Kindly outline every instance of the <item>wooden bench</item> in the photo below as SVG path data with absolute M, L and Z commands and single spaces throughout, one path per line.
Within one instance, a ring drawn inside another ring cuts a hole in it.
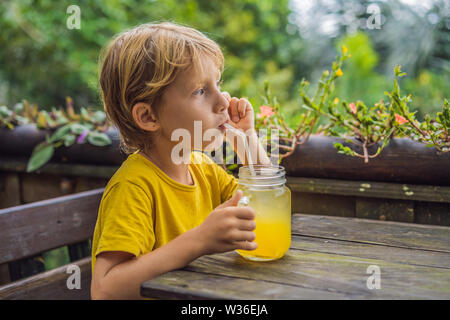
M 104 188 L 100 188 L 89 191 L 13 207 L 0 210 L 0 265 L 20 260 L 25 258 L 34 256 L 45 251 L 88 240 L 92 237 L 95 226 L 99 206 Z M 61 267 L 9 283 L 0 287 L 0 299 L 61 299 L 65 300 L 76 299 L 90 299 L 91 269 L 91 260 L 90 256 Z M 73 274 L 68 271 L 68 265 L 77 265 L 80 269 L 81 289 L 68 289 L 67 280 Z

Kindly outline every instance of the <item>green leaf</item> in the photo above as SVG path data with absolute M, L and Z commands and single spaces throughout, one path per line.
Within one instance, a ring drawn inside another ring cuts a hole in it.
M 50 115 L 47 111 L 44 110 L 40 112 L 42 113 L 42 114 L 47 122 L 47 123 L 50 127 L 54 127 L 56 124 L 54 120 L 52 119 Z
M 57 125 L 64 125 L 68 123 L 69 122 L 68 119 L 63 116 L 59 116 L 57 119 Z
M 90 143 L 97 146 L 103 146 L 110 145 L 112 142 L 110 138 L 106 134 L 97 132 L 90 132 L 87 138 L 89 143 Z
M 10 130 L 14 130 L 14 126 L 10 123 L 8 122 L 0 121 L 0 123 L 4 123 Z
M 76 139 L 76 136 L 72 134 L 68 134 L 68 135 L 63 136 L 63 139 L 65 147 L 68 147 L 74 144 Z
M 18 103 L 13 107 L 13 111 L 17 114 L 21 113 L 24 109 L 23 103 Z
M 52 144 L 48 144 L 44 142 L 36 146 L 30 158 L 27 167 L 27 172 L 31 172 L 41 167 L 50 160 L 54 153 L 54 148 Z
M 353 140 L 347 138 L 344 140 L 348 143 L 353 144 L 354 143 Z
M 87 108 L 82 107 L 80 111 L 81 111 L 82 118 L 83 117 L 85 120 L 89 120 L 90 118 L 89 112 L 85 109 Z
M 0 106 L 0 117 L 4 118 L 8 118 L 9 117 L 12 115 L 12 112 L 8 107 L 4 106 Z
M 105 112 L 101 111 L 96 111 L 93 116 L 91 120 L 95 122 L 100 123 L 104 122 L 106 120 L 106 116 Z
M 55 142 L 61 139 L 66 135 L 70 133 L 71 129 L 71 124 L 60 127 L 53 135 L 52 135 L 49 141 L 51 143 Z
M 80 123 L 72 123 L 71 125 L 70 123 L 71 132 L 76 135 L 79 135 L 85 131 L 90 129 L 87 126 L 79 124 Z
M 16 118 L 17 120 L 19 125 L 25 124 L 29 124 L 30 122 L 30 120 L 28 118 L 17 115 L 16 114 Z
M 348 147 L 344 147 L 341 143 L 334 143 L 334 147 L 338 150 L 338 153 L 347 155 L 352 156 L 356 155 L 355 154 L 355 152 Z

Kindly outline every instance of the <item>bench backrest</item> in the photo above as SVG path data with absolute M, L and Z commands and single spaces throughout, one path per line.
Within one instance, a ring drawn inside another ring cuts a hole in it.
M 84 241 L 92 237 L 104 188 L 100 188 L 89 191 L 51 199 L 13 207 L 0 210 L 0 264 L 11 262 L 36 255 L 45 251 Z M 71 262 L 79 267 L 81 274 L 81 289 L 69 289 L 67 283 L 69 275 L 65 266 L 0 286 L 0 300 L 5 299 L 90 299 L 91 267 L 91 258 L 87 257 L 78 261 Z
M 45 251 L 88 239 L 93 235 L 99 206 L 104 188 L 93 190 L 13 207 L 0 210 L 0 264 L 32 256 Z

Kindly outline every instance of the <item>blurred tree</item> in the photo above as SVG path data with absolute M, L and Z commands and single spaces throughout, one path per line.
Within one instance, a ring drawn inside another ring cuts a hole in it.
M 290 20 L 298 27 L 300 34 L 308 44 L 306 54 L 309 60 L 321 66 L 326 66 L 333 60 L 335 55 L 331 49 L 338 38 L 361 31 L 369 35 L 376 52 L 382 57 L 377 67 L 383 74 L 391 75 L 395 64 L 402 64 L 404 70 L 414 77 L 424 68 L 433 68 L 437 71 L 450 71 L 450 3 L 445 0 L 426 0 L 418 1 L 394 0 L 390 1 L 368 0 L 327 0 L 307 1 L 293 0 L 291 6 L 292 12 Z M 375 14 L 372 12 L 379 12 L 381 25 L 377 28 L 371 27 L 371 18 Z
M 338 41 L 336 50 L 340 50 L 344 44 L 353 56 L 345 62 L 344 77 L 337 82 L 335 95 L 350 102 L 354 102 L 358 100 L 363 100 L 368 106 L 373 105 L 382 99 L 386 99 L 384 92 L 392 89 L 392 79 L 376 71 L 376 67 L 379 59 L 367 34 L 362 32 L 357 32 L 356 34 L 344 37 Z M 402 79 L 404 94 L 412 94 L 413 99 L 410 108 L 413 111 L 418 111 L 418 119 L 423 120 L 425 113 L 433 113 L 440 110 L 443 102 L 450 92 L 450 83 L 449 74 L 444 72 L 441 73 L 430 70 L 423 69 L 416 77 L 408 75 Z
M 69 30 L 66 26 L 66 20 L 69 16 L 65 11 L 72 1 L 22 0 L 22 1 L 0 2 L 0 82 L 3 86 L 3 97 L 0 96 L 0 103 L 12 104 L 24 99 L 36 102 L 45 108 L 64 103 L 66 95 L 74 97 L 77 106 L 92 104 L 100 106 L 97 89 L 98 56 L 100 50 L 114 34 L 142 23 L 167 20 L 191 26 L 205 33 L 220 44 L 224 52 L 226 60 L 226 68 L 224 74 L 224 90 L 228 90 L 233 95 L 246 96 L 252 99 L 255 104 L 259 104 L 263 80 L 272 77 L 277 80 L 276 87 L 286 94 L 282 98 L 288 98 L 295 93 L 290 65 L 301 60 L 302 39 L 286 32 L 287 18 L 289 13 L 288 0 L 275 1 L 265 0 L 231 1 L 183 0 L 149 1 L 125 0 L 107 1 L 91 0 L 77 1 L 81 11 L 81 28 Z
M 310 79 L 319 79 L 322 68 L 327 68 L 344 42 L 350 41 L 349 50 L 353 57 L 347 61 L 344 70 L 345 76 L 337 82 L 337 95 L 343 94 L 342 98 L 353 100 L 359 99 L 371 104 L 384 97 L 383 91 L 392 87 L 394 65 L 401 64 L 408 75 L 400 81 L 405 83 L 404 89 L 413 95 L 413 105 L 410 109 L 419 111 L 419 116 L 439 109 L 445 96 L 450 92 L 450 2 L 443 0 L 408 1 L 404 0 L 383 1 L 373 0 L 330 0 L 306 1 L 294 0 L 291 5 L 292 13 L 290 19 L 298 28 L 307 45 L 303 53 L 306 60 L 317 67 L 311 71 Z M 380 12 L 380 28 L 368 29 L 373 12 Z M 419 78 L 426 73 L 432 80 L 426 83 Z M 377 63 L 373 64 L 373 55 L 378 58 Z
M 344 62 L 344 74 L 346 75 L 337 81 L 335 95 L 341 99 L 345 99 L 349 102 L 355 102 L 362 99 L 368 105 L 372 105 L 384 98 L 384 91 L 388 90 L 392 87 L 391 80 L 375 71 L 379 59 L 368 35 L 362 32 L 358 32 L 353 35 L 346 36 L 339 40 L 337 46 L 337 50 L 341 50 L 342 46 L 345 45 L 352 57 Z
M 427 70 L 422 70 L 418 76 L 414 78 L 408 78 L 404 79 L 404 93 L 412 94 L 412 104 L 410 108 L 413 111 L 418 111 L 417 118 L 422 121 L 424 118 L 425 114 L 435 113 L 436 112 L 442 110 L 442 106 L 444 99 L 449 97 L 450 89 L 450 78 L 449 73 L 438 73 Z
M 0 1 L 0 103 L 11 105 L 25 98 L 49 110 L 54 105 L 63 105 L 66 95 L 74 98 L 76 107 L 94 105 L 100 108 L 101 104 L 98 93 L 98 57 L 100 50 L 115 34 L 142 23 L 166 20 L 191 26 L 205 33 L 221 45 L 226 58 L 223 89 L 236 96 L 247 96 L 257 109 L 262 102 L 263 82 L 269 79 L 273 93 L 283 102 L 283 110 L 295 121 L 301 112 L 297 89 L 303 76 L 313 83 L 336 56 L 336 48 L 346 41 L 353 56 L 345 67 L 345 76 L 338 83 L 337 93 L 350 100 L 360 99 L 369 104 L 383 98 L 383 91 L 391 87 L 393 64 L 402 64 L 408 75 L 405 88 L 418 98 L 414 108 L 420 108 L 422 114 L 437 109 L 436 103 L 449 92 L 450 58 L 450 39 L 449 2 L 444 0 L 405 1 L 351 0 L 233 0 L 221 1 L 199 0 L 152 0 L 143 2 L 136 0 L 80 0 L 76 3 L 81 9 L 81 29 L 68 29 L 65 22 L 69 16 L 66 11 L 73 1 L 30 0 Z M 369 8 L 379 8 L 381 28 L 369 30 L 367 22 L 371 15 Z

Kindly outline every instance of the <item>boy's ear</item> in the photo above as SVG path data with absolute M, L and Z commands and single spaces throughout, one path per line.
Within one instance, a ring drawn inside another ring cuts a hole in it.
M 160 125 L 150 105 L 146 103 L 140 102 L 134 105 L 132 109 L 132 115 L 135 122 L 140 128 L 146 131 L 155 131 L 159 129 Z

